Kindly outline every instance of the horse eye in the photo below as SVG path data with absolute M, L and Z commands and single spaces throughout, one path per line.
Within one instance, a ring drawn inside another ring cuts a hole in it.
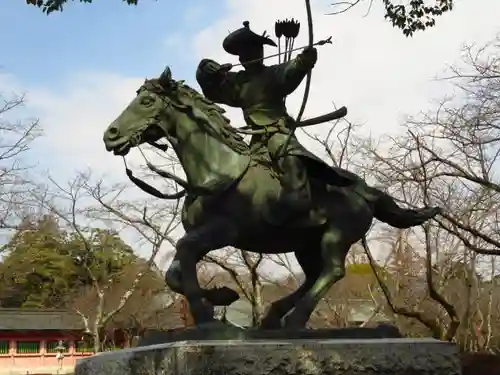
M 140 105 L 148 106 L 152 105 L 154 102 L 155 101 L 153 97 L 148 96 L 143 98 L 142 98 L 140 103 L 142 104 Z

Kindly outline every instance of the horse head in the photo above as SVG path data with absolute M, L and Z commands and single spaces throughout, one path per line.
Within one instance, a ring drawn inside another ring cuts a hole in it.
M 167 67 L 159 78 L 147 80 L 137 91 L 137 95 L 125 109 L 109 126 L 104 133 L 103 138 L 106 150 L 122 156 L 126 155 L 132 148 L 144 143 L 154 144 L 159 139 L 165 137 L 175 151 L 190 183 L 194 186 L 200 186 L 221 179 L 235 179 L 246 170 L 250 159 L 248 146 L 230 124 L 228 119 L 224 116 L 224 110 L 181 81 L 177 81 L 172 78 L 171 70 Z
M 172 79 L 171 70 L 167 66 L 158 79 L 145 80 L 143 85 L 137 91 L 137 95 L 126 108 L 109 126 L 104 133 L 103 139 L 107 151 L 111 151 L 116 155 L 126 155 L 130 149 L 144 143 L 150 143 L 170 134 L 171 122 L 168 121 L 168 109 L 171 103 L 169 95 L 174 90 L 178 83 Z

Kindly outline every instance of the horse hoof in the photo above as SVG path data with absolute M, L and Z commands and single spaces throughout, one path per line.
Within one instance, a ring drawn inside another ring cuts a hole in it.
M 217 306 L 228 306 L 239 299 L 240 297 L 238 293 L 230 288 L 225 286 L 220 288 L 215 288 L 207 290 L 205 297 L 212 305 Z
M 300 329 L 304 329 L 306 327 L 307 321 L 308 319 L 304 320 L 301 316 L 297 315 L 292 312 L 292 313 L 285 317 L 284 320 L 284 326 L 283 328 L 296 330 Z
M 203 321 L 203 322 L 196 323 L 196 327 L 199 329 L 216 329 L 225 326 L 224 323 L 223 323 L 216 319 L 212 319 L 212 320 Z
M 259 324 L 259 329 L 270 330 L 275 330 L 280 329 L 282 328 L 282 324 L 279 318 L 269 317 L 267 316 L 261 320 Z

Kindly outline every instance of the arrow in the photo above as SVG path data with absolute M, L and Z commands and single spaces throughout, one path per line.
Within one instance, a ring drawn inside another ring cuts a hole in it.
M 246 64 L 264 60 L 270 58 L 279 56 L 287 53 L 290 52 L 290 53 L 295 51 L 303 49 L 307 47 L 314 46 L 320 46 L 326 44 L 332 44 L 332 38 L 331 36 L 326 39 L 322 40 L 321 40 L 311 45 L 307 45 L 300 47 L 295 48 L 284 52 L 280 52 L 260 58 L 244 62 Z M 244 65 L 240 63 L 240 64 L 231 65 L 231 68 L 239 66 L 240 66 Z

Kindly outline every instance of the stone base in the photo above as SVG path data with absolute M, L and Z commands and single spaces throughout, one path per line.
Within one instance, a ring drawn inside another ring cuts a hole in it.
M 333 328 L 313 329 L 291 330 L 284 329 L 276 330 L 264 330 L 256 328 L 243 329 L 230 324 L 224 324 L 219 322 L 215 322 L 199 326 L 168 331 L 154 330 L 146 331 L 144 335 L 138 341 L 137 346 L 145 346 L 184 341 L 223 340 L 291 340 L 299 339 L 303 340 L 320 339 L 363 339 L 386 338 L 403 338 L 397 327 L 390 325 L 382 324 L 374 328 L 361 328 L 357 327 L 345 328 Z
M 76 367 L 75 375 L 245 375 L 461 375 L 459 356 L 455 345 L 431 339 L 379 338 L 369 339 L 343 339 L 241 340 L 187 341 L 139 347 L 112 352 L 102 353 L 79 361 Z

